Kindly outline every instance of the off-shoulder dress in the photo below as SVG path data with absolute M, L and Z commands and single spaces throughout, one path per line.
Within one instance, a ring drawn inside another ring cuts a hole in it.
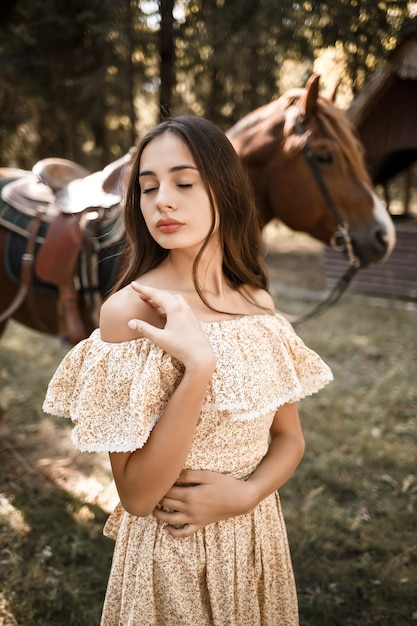
M 251 513 L 211 524 L 187 538 L 172 538 L 153 516 L 134 517 L 118 505 L 106 524 L 104 533 L 116 540 L 112 566 L 100 626 L 295 626 L 298 622 L 297 599 L 285 525 L 277 492 L 259 503 Z M 317 391 L 333 379 L 331 371 L 317 354 L 306 346 L 285 318 L 277 314 L 236 317 L 226 320 L 201 323 L 217 355 L 217 366 L 210 382 L 185 467 L 222 472 L 243 480 L 250 476 L 267 452 L 270 427 L 276 411 L 284 403 L 295 402 Z M 141 448 L 145 443 L 183 373 L 183 365 L 146 338 L 111 344 L 102 340 L 98 329 L 90 337 L 76 345 L 64 358 L 50 382 L 43 407 L 46 412 L 71 419 L 75 423 L 71 436 L 76 447 L 82 451 L 126 452 Z

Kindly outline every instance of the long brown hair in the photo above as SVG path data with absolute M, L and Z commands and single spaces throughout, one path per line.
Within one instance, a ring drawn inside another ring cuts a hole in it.
M 129 171 L 124 206 L 126 241 L 121 272 L 113 291 L 120 289 L 141 275 L 158 266 L 170 253 L 156 242 L 149 233 L 140 208 L 140 196 L 139 173 L 141 155 L 145 147 L 154 139 L 169 131 L 181 139 L 192 155 L 208 192 L 213 215 L 212 226 L 194 262 L 193 277 L 197 293 L 206 305 L 212 308 L 203 296 L 197 280 L 197 268 L 202 255 L 213 233 L 215 225 L 215 206 L 219 217 L 218 233 L 223 255 L 223 272 L 230 285 L 237 288 L 247 285 L 264 289 L 268 289 L 268 279 L 262 256 L 262 241 L 259 217 L 255 205 L 252 187 L 232 144 L 220 129 L 208 120 L 191 116 L 181 116 L 164 121 L 146 134 L 138 146 Z

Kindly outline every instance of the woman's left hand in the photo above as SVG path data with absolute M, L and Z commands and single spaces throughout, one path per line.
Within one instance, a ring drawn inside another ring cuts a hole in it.
M 249 483 L 220 473 L 206 470 L 183 470 L 177 481 L 152 513 L 157 519 L 166 524 L 165 528 L 170 535 L 177 538 L 190 536 L 200 529 L 212 523 L 250 512 L 253 508 L 251 488 Z

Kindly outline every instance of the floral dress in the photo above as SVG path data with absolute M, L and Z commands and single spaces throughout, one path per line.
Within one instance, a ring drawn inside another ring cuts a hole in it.
M 131 515 L 118 505 L 106 524 L 104 533 L 116 540 L 112 566 L 100 626 L 295 626 L 298 622 L 297 598 L 285 526 L 278 493 L 274 493 L 258 504 L 251 513 L 210 524 L 187 538 L 172 538 L 152 515 L 142 518 Z M 305 346 L 285 318 L 278 315 L 244 316 L 226 320 L 201 323 L 217 357 L 217 365 L 210 381 L 185 468 L 217 471 L 245 481 L 267 453 L 270 427 L 277 409 L 285 403 L 294 402 L 317 391 L 333 379 L 331 371 L 316 353 Z M 72 434 L 73 444 L 82 451 L 126 452 L 142 448 L 183 374 L 183 365 L 146 338 L 111 344 L 101 340 L 99 330 L 95 330 L 90 337 L 77 344 L 64 358 L 50 382 L 43 408 L 46 412 L 72 419 L 75 425 Z

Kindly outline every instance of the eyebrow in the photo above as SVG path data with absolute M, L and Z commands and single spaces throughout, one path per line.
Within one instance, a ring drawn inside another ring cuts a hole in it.
M 169 172 L 175 172 L 190 169 L 198 171 L 198 168 L 194 166 L 190 165 L 178 165 L 169 169 Z M 150 176 L 155 175 L 155 172 L 148 170 L 147 171 L 143 171 L 139 173 L 139 177 L 146 176 Z

